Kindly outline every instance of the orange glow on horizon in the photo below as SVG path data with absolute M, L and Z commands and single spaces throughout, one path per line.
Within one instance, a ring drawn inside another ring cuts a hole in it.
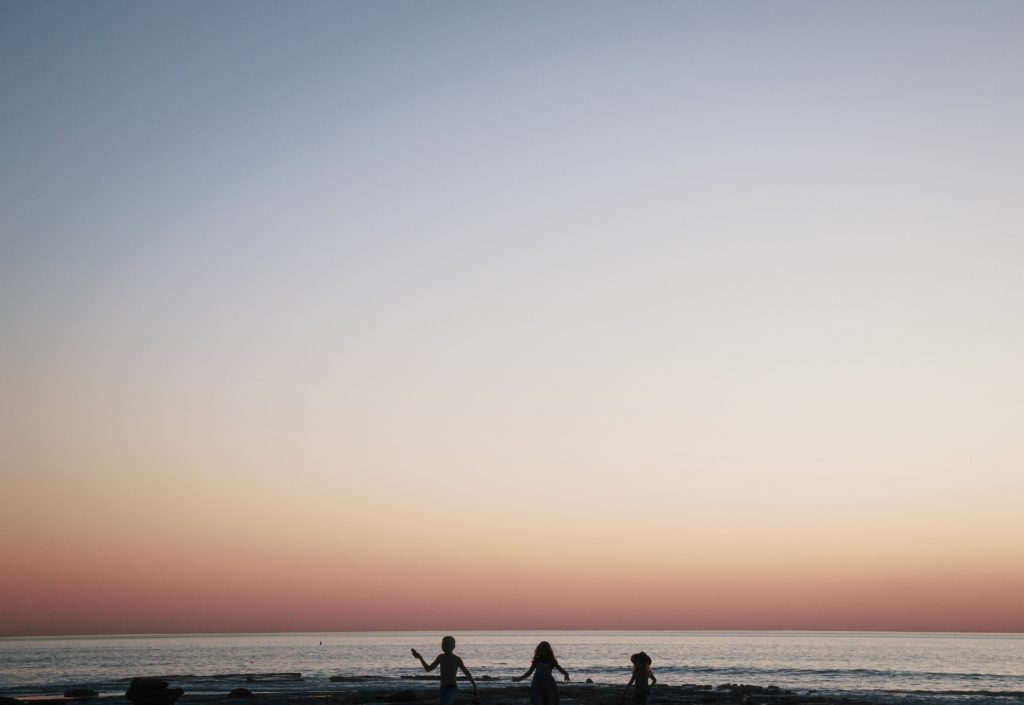
M 1024 593 L 1024 571 L 991 564 L 969 572 L 953 563 L 940 570 L 917 565 L 901 570 L 895 561 L 884 561 L 872 569 L 866 562 L 811 564 L 782 558 L 730 566 L 694 558 L 623 560 L 629 556 L 612 555 L 603 560 L 580 560 L 556 554 L 535 561 L 510 563 L 502 553 L 445 556 L 406 546 L 355 555 L 331 554 L 329 545 L 262 551 L 257 543 L 228 554 L 215 550 L 153 552 L 124 542 L 109 553 L 51 552 L 45 563 L 26 550 L 18 553 L 0 590 L 5 609 L 0 629 L 6 635 L 71 633 L 233 631 L 307 631 L 530 628 L 629 629 L 794 629 L 1024 632 L 1024 614 L 1018 596 Z
M 550 520 L 501 521 L 499 517 L 518 515 L 517 495 L 462 504 L 438 514 L 417 487 L 360 505 L 357 488 L 335 500 L 332 495 L 258 488 L 233 501 L 230 487 L 208 488 L 221 502 L 167 485 L 163 504 L 171 511 L 155 514 L 145 501 L 100 511 L 61 497 L 42 513 L 33 506 L 11 506 L 0 520 L 5 538 L 1 558 L 7 572 L 0 588 L 0 634 L 228 631 L 295 631 L 518 628 L 923 630 L 1024 632 L 1024 564 L 1014 560 L 1017 515 L 1005 512 L 962 515 L 955 525 L 940 517 L 881 515 L 872 521 L 817 510 L 777 520 L 775 507 L 746 507 L 741 514 L 723 513 L 719 505 L 694 503 L 677 512 L 658 498 L 649 513 L 623 512 L 618 501 L 549 503 Z

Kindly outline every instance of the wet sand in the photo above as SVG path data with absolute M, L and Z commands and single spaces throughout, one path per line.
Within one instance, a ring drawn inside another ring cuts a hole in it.
M 220 694 L 190 694 L 187 690 L 174 705 L 329 705 L 408 705 L 412 703 L 427 705 L 438 702 L 437 684 L 425 684 L 398 689 L 395 684 L 367 683 L 353 687 L 349 680 L 346 688 L 335 691 L 301 691 L 275 690 L 271 692 L 260 692 L 258 683 L 250 683 L 250 687 Z M 649 705 L 854 705 L 872 701 L 846 697 L 827 696 L 813 691 L 787 691 L 771 686 L 741 685 L 658 685 L 651 690 Z M 623 685 L 585 684 L 568 683 L 559 685 L 561 705 L 631 705 L 632 689 L 626 695 Z M 529 705 L 529 684 L 501 685 L 484 681 L 479 689 L 479 705 Z M 0 705 L 16 705 L 21 702 L 37 705 L 133 705 L 122 695 L 85 698 L 46 698 L 7 702 L 4 698 Z M 462 681 L 456 705 L 473 705 L 475 701 L 472 687 Z

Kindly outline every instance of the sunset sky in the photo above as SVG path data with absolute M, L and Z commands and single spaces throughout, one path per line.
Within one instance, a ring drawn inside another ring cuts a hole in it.
M 0 635 L 308 630 L 528 628 L 1024 631 L 1024 3 L 1016 2 L 464 2 L 5 2 L 0 18 Z

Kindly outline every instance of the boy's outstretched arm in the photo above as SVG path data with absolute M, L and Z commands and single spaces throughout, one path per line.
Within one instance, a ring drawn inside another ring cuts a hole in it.
M 434 670 L 437 666 L 441 657 L 439 655 L 432 663 L 428 665 L 421 655 L 414 647 L 411 651 L 412 655 L 420 661 L 425 671 L 429 671 Z

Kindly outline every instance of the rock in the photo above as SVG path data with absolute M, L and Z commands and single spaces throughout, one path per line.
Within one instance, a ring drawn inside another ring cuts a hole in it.
M 585 682 L 585 683 L 589 684 L 593 684 L 593 680 L 591 678 L 587 678 Z
M 251 698 L 255 697 L 253 693 L 249 689 L 245 688 L 238 688 L 231 690 L 227 697 L 234 699 L 244 699 Z
M 89 698 L 98 697 L 98 692 L 92 689 L 82 688 L 84 689 L 72 689 L 64 692 L 64 698 Z
M 173 705 L 184 692 L 182 688 L 169 688 L 167 681 L 154 678 L 133 678 L 124 696 L 135 705 Z

